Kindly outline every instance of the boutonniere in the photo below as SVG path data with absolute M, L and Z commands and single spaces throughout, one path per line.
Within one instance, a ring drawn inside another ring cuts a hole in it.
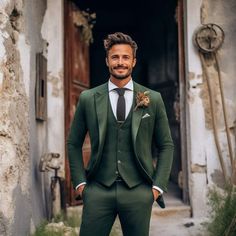
M 139 107 L 148 107 L 149 103 L 150 103 L 150 99 L 148 95 L 149 93 L 149 91 L 144 91 L 146 92 L 138 92 L 136 98 L 136 105 L 134 109 L 134 111 Z

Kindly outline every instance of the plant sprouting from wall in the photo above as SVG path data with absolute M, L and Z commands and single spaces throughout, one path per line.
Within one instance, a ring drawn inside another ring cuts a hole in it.
M 211 208 L 210 218 L 210 222 L 206 223 L 206 226 L 209 233 L 209 236 L 235 236 L 236 234 L 236 186 L 232 185 L 228 185 L 224 190 L 225 191 L 220 192 L 215 188 L 210 190 L 209 193 L 209 204 Z

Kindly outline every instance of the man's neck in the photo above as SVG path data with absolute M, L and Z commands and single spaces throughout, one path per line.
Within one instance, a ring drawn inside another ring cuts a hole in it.
M 121 88 L 125 86 L 131 79 L 131 76 L 130 76 L 126 78 L 121 80 L 119 79 L 113 78 L 115 77 L 110 77 L 110 81 L 118 87 Z

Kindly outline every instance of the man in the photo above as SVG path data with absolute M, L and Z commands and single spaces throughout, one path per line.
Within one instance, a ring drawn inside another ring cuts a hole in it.
M 108 82 L 95 88 L 82 92 L 74 118 L 68 140 L 68 151 L 72 181 L 78 195 L 82 196 L 84 202 L 80 236 L 108 236 L 118 214 L 124 236 L 148 236 L 152 205 L 156 199 L 161 207 L 165 207 L 162 196 L 163 191 L 167 191 L 167 184 L 171 168 L 173 156 L 173 144 L 168 124 L 165 108 L 160 94 L 133 82 L 131 74 L 136 62 L 136 54 L 137 46 L 130 36 L 119 32 L 110 35 L 103 41 L 106 52 L 106 64 L 109 69 L 110 77 Z M 89 133 L 91 144 L 91 155 L 88 166 L 84 168 L 82 156 L 82 146 L 87 132 Z M 156 166 L 153 165 L 152 148 L 153 141 L 158 149 L 158 162 Z

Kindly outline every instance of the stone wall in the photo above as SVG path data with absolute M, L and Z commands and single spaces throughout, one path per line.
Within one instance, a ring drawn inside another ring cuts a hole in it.
M 19 35 L 23 30 L 23 8 L 21 0 L 17 4 L 13 1 L 5 2 L 1 2 L 0 11 L 0 27 L 1 31 L 0 40 L 0 111 L 0 181 L 1 185 L 0 192 L 0 235 L 11 235 L 13 231 L 15 212 L 17 209 L 16 203 L 20 197 L 21 199 L 21 206 L 26 208 L 26 209 L 30 207 L 29 169 L 29 116 L 28 112 L 29 110 L 28 97 L 26 93 L 26 88 L 24 84 L 22 73 L 22 69 L 20 61 L 20 55 L 17 44 L 18 43 Z M 22 213 L 24 216 L 31 213 L 26 211 Z
M 32 155 L 32 145 L 35 141 L 36 132 L 32 132 L 32 121 L 35 122 L 34 107 L 35 66 L 35 52 L 41 50 L 43 41 L 40 36 L 40 29 L 45 9 L 45 1 L 38 1 L 6 0 L 0 2 L 0 112 L 0 181 L 1 185 L 0 192 L 0 235 L 27 235 L 33 222 L 36 221 L 33 216 L 33 202 L 37 199 L 37 205 L 34 214 L 41 218 L 44 214 L 42 207 L 42 186 L 35 186 L 32 181 L 35 177 L 34 169 L 37 167 L 34 164 L 38 158 L 38 155 Z M 35 199 L 31 197 L 33 192 L 37 192 L 40 196 Z
M 38 1 L 26 0 L 5 0 L 0 2 L 0 181 L 1 185 L 0 192 L 0 235 L 6 236 L 17 235 L 27 235 L 34 230 L 37 225 L 45 218 L 49 217 L 51 213 L 50 182 L 50 178 L 54 173 L 39 172 L 39 162 L 42 156 L 51 152 L 60 154 L 62 163 L 65 151 L 64 122 L 63 64 L 63 0 L 42 0 Z M 42 53 L 47 59 L 47 118 L 44 122 L 36 120 L 35 111 L 36 61 L 36 53 Z M 60 170 L 60 175 L 64 177 L 64 167 L 63 163 Z

